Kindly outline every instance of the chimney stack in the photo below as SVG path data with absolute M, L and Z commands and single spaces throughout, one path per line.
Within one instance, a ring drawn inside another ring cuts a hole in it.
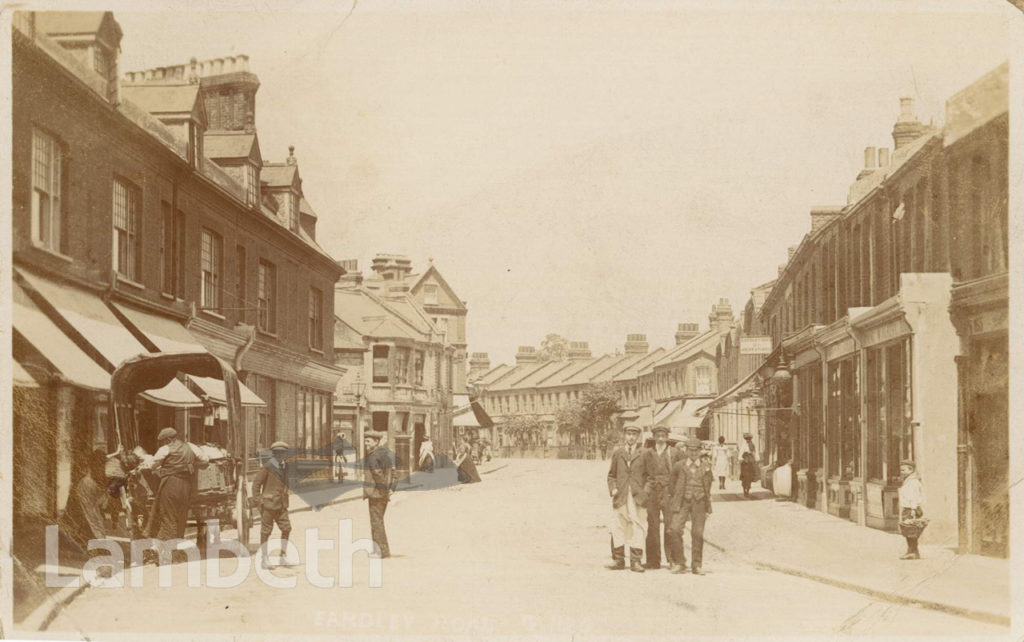
M 469 361 L 469 372 L 468 377 L 471 381 L 490 369 L 489 355 L 485 352 L 473 352 Z
M 909 97 L 900 97 L 900 115 L 893 128 L 892 135 L 894 142 L 894 149 L 897 150 L 916 139 L 923 134 L 925 129 L 916 116 L 914 108 L 914 99 Z
M 811 221 L 811 231 L 814 232 L 820 229 L 839 216 L 843 208 L 840 206 L 820 206 L 812 208 L 810 213 Z
M 519 346 L 515 359 L 517 365 L 531 364 L 539 362 L 539 355 L 535 347 L 531 346 Z
M 711 329 L 723 333 L 728 332 L 732 327 L 734 320 L 731 305 L 727 298 L 720 298 L 719 302 L 713 305 L 709 317 L 709 324 Z
M 860 180 L 873 173 L 877 168 L 876 163 L 877 155 L 876 148 L 872 146 L 867 146 L 864 151 L 864 167 L 858 174 L 856 180 Z
M 592 356 L 588 342 L 576 341 L 570 341 L 567 356 L 569 360 L 583 360 L 592 358 Z
M 338 265 L 346 272 L 341 277 L 339 281 L 339 285 L 360 285 L 363 280 L 363 276 L 358 267 L 358 259 L 337 260 Z
M 412 272 L 411 260 L 403 255 L 381 253 L 376 255 L 372 262 L 371 269 L 380 276 L 383 280 L 402 280 Z
M 677 346 L 687 342 L 700 334 L 699 328 L 699 324 L 695 323 L 679 323 L 675 335 L 675 342 Z
M 624 349 L 625 354 L 647 354 L 649 351 L 649 345 L 645 334 L 628 334 Z

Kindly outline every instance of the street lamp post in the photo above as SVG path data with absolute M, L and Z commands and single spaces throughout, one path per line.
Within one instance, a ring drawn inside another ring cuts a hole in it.
M 361 372 L 357 372 L 355 381 L 351 386 L 351 390 L 355 397 L 355 428 L 353 432 L 357 444 L 355 444 L 359 459 L 362 460 L 365 455 L 363 451 L 363 443 L 364 433 L 363 426 L 361 422 L 361 401 L 366 389 L 366 384 L 362 381 Z

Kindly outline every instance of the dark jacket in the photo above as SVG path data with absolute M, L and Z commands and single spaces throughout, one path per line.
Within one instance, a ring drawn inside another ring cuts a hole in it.
M 364 457 L 363 466 L 365 472 L 364 481 L 364 498 L 383 499 L 389 498 L 396 480 L 395 473 L 395 458 L 393 453 L 383 447 L 377 447 Z
M 636 443 L 632 454 L 627 454 L 626 446 L 621 446 L 612 453 L 610 469 L 607 477 L 609 494 L 618 488 L 618 493 L 613 496 L 613 508 L 619 508 L 627 502 L 627 493 L 632 491 L 636 505 L 642 508 L 646 502 L 646 488 L 649 476 L 647 470 L 647 458 L 645 449 Z
M 674 463 L 671 470 L 668 488 L 668 506 L 671 511 L 678 511 L 685 501 L 703 500 L 705 508 L 705 513 L 712 513 L 710 488 L 713 478 L 710 464 L 699 459 L 693 465 L 685 455 L 681 459 Z
M 655 446 L 651 446 L 646 452 L 647 461 L 646 466 L 648 474 L 647 489 L 648 496 L 653 492 L 665 491 L 668 487 L 672 465 L 681 458 L 685 457 L 684 453 L 672 445 L 667 445 L 665 454 L 659 456 Z
M 271 510 L 288 509 L 289 499 L 289 492 L 287 482 L 287 465 L 283 463 L 278 465 L 275 459 L 264 464 L 255 477 L 252 489 L 253 497 L 259 499 L 259 507 Z

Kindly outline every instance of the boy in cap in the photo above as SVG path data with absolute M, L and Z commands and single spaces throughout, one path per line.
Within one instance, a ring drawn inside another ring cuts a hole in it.
M 643 450 L 637 442 L 641 431 L 637 423 L 629 423 L 624 427 L 625 443 L 613 452 L 607 480 L 615 515 L 612 525 L 612 551 L 613 563 L 606 567 L 612 570 L 621 570 L 625 568 L 625 546 L 628 541 L 630 548 L 630 571 L 644 573 L 642 560 L 647 524 L 645 488 L 648 482 L 647 459 Z
M 683 455 L 678 449 L 670 446 L 668 442 L 669 430 L 666 426 L 655 426 L 652 430 L 654 444 L 646 451 L 648 478 L 645 491 L 647 498 L 646 506 L 647 518 L 646 557 L 645 568 L 654 570 L 661 569 L 661 557 L 662 523 L 666 531 L 670 525 L 670 515 L 667 503 L 667 490 L 671 466 Z M 668 539 L 666 533 L 666 559 L 671 564 L 672 556 L 667 544 Z
M 686 564 L 682 536 L 686 521 L 691 520 L 691 539 L 692 573 L 703 576 L 702 565 L 703 531 L 706 517 L 712 513 L 710 488 L 712 481 L 711 464 L 701 459 L 702 445 L 699 439 L 691 437 L 686 443 L 686 459 L 678 461 L 672 466 L 668 487 L 671 524 L 667 540 L 671 542 L 673 564 L 671 573 L 684 573 Z
M 288 511 L 289 498 L 288 479 L 288 468 L 285 462 L 289 448 L 284 441 L 276 441 L 271 446 L 272 457 L 266 460 L 254 479 L 252 489 L 253 497 L 258 498 L 261 518 L 260 539 L 261 561 L 265 569 L 269 564 L 267 543 L 276 523 L 281 533 L 282 547 L 282 564 L 286 566 L 295 565 L 293 561 L 288 559 L 287 548 L 291 527 Z
M 370 430 L 364 432 L 364 469 L 368 472 L 364 477 L 364 499 L 368 500 L 372 539 L 379 549 L 381 558 L 391 557 L 384 522 L 384 515 L 396 481 L 394 456 L 382 444 L 384 433 Z

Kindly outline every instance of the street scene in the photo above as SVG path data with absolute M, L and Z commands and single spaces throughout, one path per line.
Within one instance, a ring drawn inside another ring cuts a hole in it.
M 61 639 L 371 637 L 910 636 L 1019 639 L 1022 629 L 1012 581 L 1018 437 L 1011 429 L 1011 395 L 1024 393 L 1011 371 L 1011 272 L 1021 188 L 1010 127 L 1019 65 L 1011 62 L 1024 11 L 1002 0 L 807 5 L 769 0 L 712 10 L 684 0 L 649 6 L 614 0 L 598 8 L 547 3 L 311 3 L 300 11 L 268 1 L 245 11 L 207 12 L 142 3 L 138 10 L 3 9 L 11 28 L 10 428 L 2 512 L 0 638 Z

